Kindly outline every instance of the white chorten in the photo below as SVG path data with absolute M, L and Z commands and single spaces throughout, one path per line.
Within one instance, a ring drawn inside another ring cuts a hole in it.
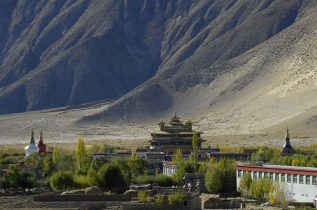
M 40 147 L 36 146 L 34 139 L 34 133 L 32 128 L 30 135 L 31 135 L 30 145 L 29 145 L 25 147 L 25 151 L 26 157 L 27 157 L 32 154 L 35 153 L 39 154 L 37 153 L 39 153 L 39 148 Z

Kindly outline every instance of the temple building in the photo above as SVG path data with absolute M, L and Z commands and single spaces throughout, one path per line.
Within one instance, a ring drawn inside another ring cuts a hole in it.
M 30 145 L 26 146 L 25 149 L 25 155 L 26 153 L 25 157 L 27 157 L 32 154 L 35 153 L 39 153 L 40 148 L 36 145 L 35 144 L 34 137 L 34 133 L 33 128 L 30 133 L 31 137 L 30 141 Z
M 291 155 L 296 154 L 296 152 L 292 146 L 291 146 L 289 133 L 289 129 L 287 127 L 286 132 L 285 139 L 285 143 L 282 149 L 281 150 L 281 154 L 284 155 Z
M 151 138 L 149 141 L 151 145 L 151 148 L 155 148 L 156 151 L 163 152 L 176 152 L 177 149 L 180 148 L 182 152 L 188 152 L 192 151 L 192 143 L 193 137 L 192 122 L 188 121 L 184 124 L 176 114 L 176 111 L 171 120 L 168 124 L 163 121 L 159 122 L 159 131 L 151 133 Z M 206 140 L 201 139 L 201 134 L 204 132 L 197 132 L 198 138 L 198 149 L 200 149 L 202 141 L 203 143 Z
M 43 142 L 43 134 L 44 133 L 40 132 L 40 136 L 39 141 L 37 145 L 39 148 L 39 153 L 41 154 L 42 153 L 46 153 L 46 146 Z

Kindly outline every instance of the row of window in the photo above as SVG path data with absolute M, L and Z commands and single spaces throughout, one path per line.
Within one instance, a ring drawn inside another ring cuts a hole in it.
M 163 167 L 163 174 L 165 174 L 170 175 L 175 174 L 176 170 L 175 168 L 167 168 Z
M 309 185 L 311 184 L 316 185 L 317 183 L 317 178 L 316 176 L 302 175 L 290 174 L 278 173 L 260 172 L 252 172 L 251 174 L 253 179 L 258 179 L 266 177 L 270 177 L 271 181 L 272 180 L 291 183 L 291 182 L 295 183 L 304 184 L 304 180 L 305 182 L 305 184 Z M 238 178 L 241 178 L 242 176 L 242 171 L 240 170 L 238 170 Z M 311 178 L 312 176 L 312 180 Z

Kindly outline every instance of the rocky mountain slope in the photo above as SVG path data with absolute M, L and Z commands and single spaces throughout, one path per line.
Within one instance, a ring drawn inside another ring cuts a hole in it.
M 294 130 L 302 134 L 317 133 L 317 123 L 316 119 L 317 107 L 317 53 L 316 49 L 317 17 L 316 3 L 305 1 L 276 1 L 266 2 L 265 7 L 259 2 L 254 2 L 253 11 L 249 5 L 235 25 L 219 36 L 216 32 L 215 24 L 207 25 L 183 47 L 174 52 L 160 67 L 160 71 L 153 78 L 123 97 L 113 106 L 99 113 L 83 118 L 82 122 L 100 121 L 107 123 L 111 118 L 111 124 L 114 120 L 121 121 L 144 121 L 168 117 L 176 109 L 183 116 L 195 119 L 197 125 L 211 135 L 245 133 L 283 131 L 288 124 Z M 242 8 L 246 1 L 237 1 L 235 5 L 223 13 L 222 18 L 215 18 L 215 22 L 230 19 L 230 15 L 233 9 Z M 185 31 L 190 34 L 190 29 Z
M 193 118 L 203 130 L 207 130 L 210 134 L 219 133 L 219 129 L 231 133 L 257 132 L 278 125 L 283 126 L 292 120 L 300 127 L 312 130 L 316 129 L 317 93 L 316 62 L 317 2 L 306 0 L 169 0 L 69 0 L 65 1 L 53 0 L 30 1 L 18 0 L 2 0 L 0 4 L 0 54 L 0 113 L 11 113 L 78 104 L 106 99 L 119 98 L 113 105 L 82 119 L 78 123 L 148 122 L 167 117 L 176 109 L 184 117 Z

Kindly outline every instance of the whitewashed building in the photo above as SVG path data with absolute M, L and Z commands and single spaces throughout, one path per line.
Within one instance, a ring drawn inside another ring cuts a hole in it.
M 166 175 L 171 176 L 176 173 L 176 168 L 172 161 L 163 161 L 163 174 Z
M 296 167 L 292 166 L 270 165 L 237 165 L 236 169 L 237 177 L 237 190 L 244 173 L 249 172 L 251 175 L 252 179 L 259 179 L 267 176 L 272 180 L 278 181 L 280 185 L 284 190 L 286 199 L 298 202 L 313 202 L 313 201 L 317 195 L 317 168 L 309 167 Z

